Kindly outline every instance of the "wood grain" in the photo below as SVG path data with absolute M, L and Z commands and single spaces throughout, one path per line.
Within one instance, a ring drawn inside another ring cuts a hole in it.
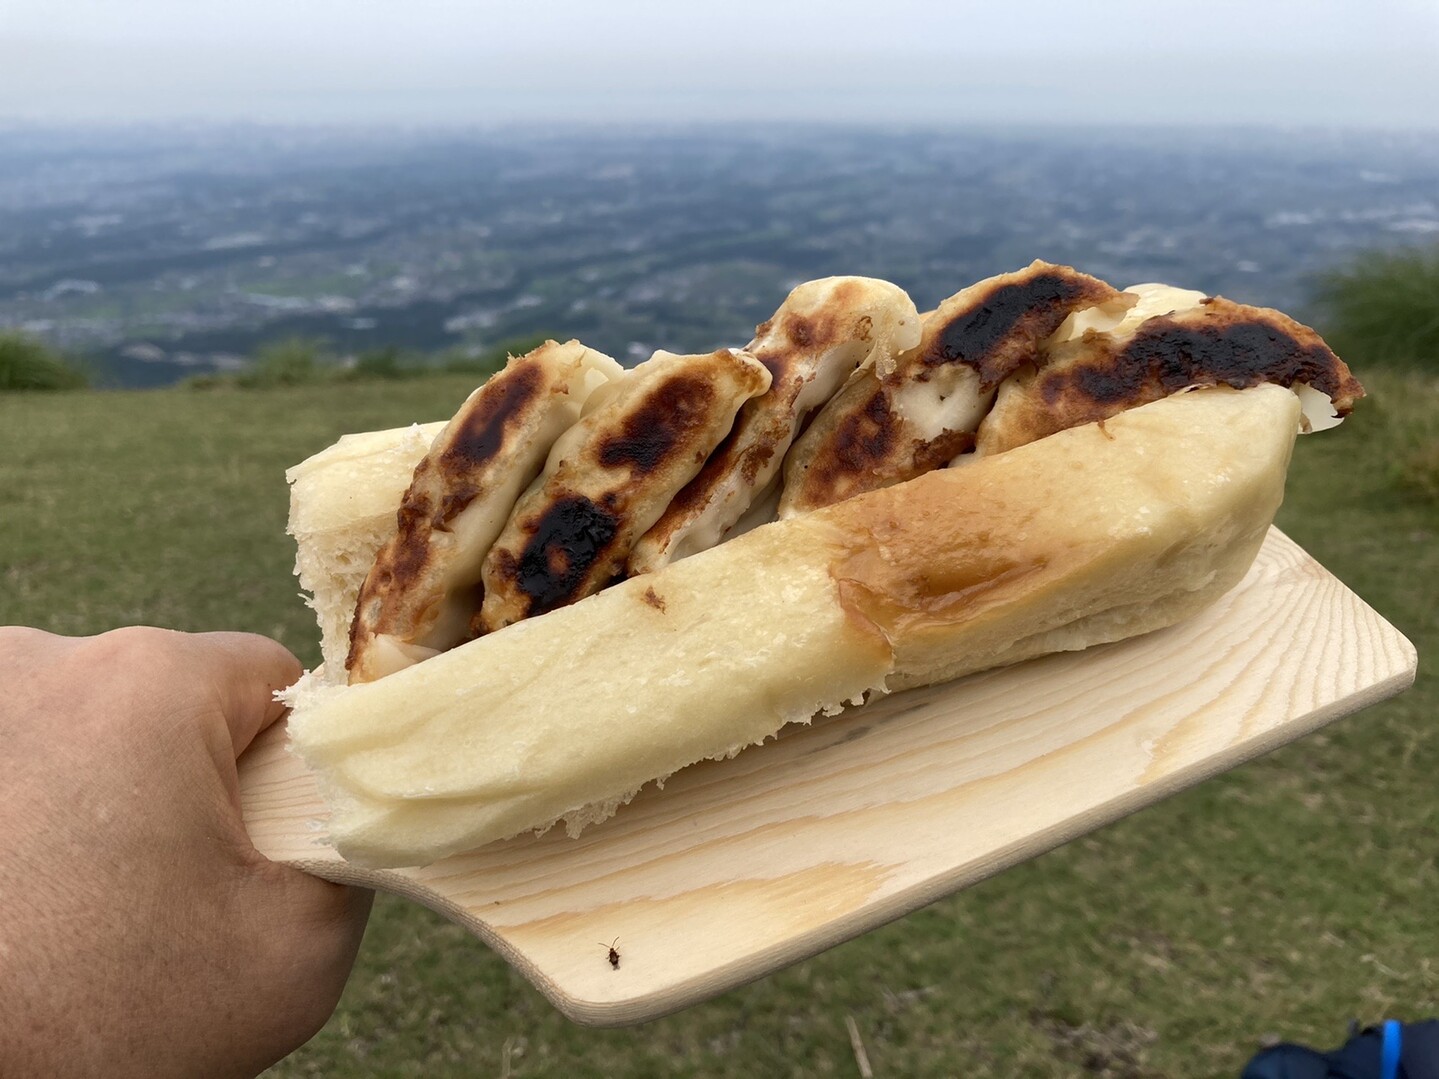
M 1417 655 L 1409 642 L 1295 544 L 1274 529 L 1246 579 L 1208 611 L 1178 626 L 1125 642 L 1042 659 L 945 685 L 898 694 L 805 727 L 789 727 L 777 740 L 727 761 L 699 764 L 642 793 L 615 817 L 572 840 L 559 831 L 499 843 L 419 869 L 369 871 L 347 865 L 325 842 L 325 811 L 310 773 L 285 747 L 283 723 L 268 730 L 240 762 L 243 810 L 254 843 L 267 855 L 327 878 L 407 895 L 473 930 L 519 969 L 569 1017 L 585 1024 L 616 1025 L 654 1018 L 759 977 L 866 931 L 1401 691 L 1414 680 Z M 621 964 L 612 970 L 605 945 L 618 937 Z

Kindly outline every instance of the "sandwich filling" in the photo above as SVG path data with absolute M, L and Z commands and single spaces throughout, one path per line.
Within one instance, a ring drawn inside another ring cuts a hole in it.
M 971 285 L 921 317 L 903 289 L 859 276 L 830 278 L 798 285 L 746 347 L 684 357 L 662 351 L 630 371 L 575 341 L 547 344 L 511 363 L 471 396 L 422 457 L 354 605 L 346 667 L 350 683 L 372 681 L 488 633 L 577 602 L 617 582 L 650 573 L 762 525 L 1012 448 L 1196 387 L 1274 384 L 1292 389 L 1302 401 L 1301 431 L 1324 429 L 1348 414 L 1364 389 L 1314 331 L 1279 313 L 1164 285 L 1138 285 L 1122 291 L 1071 268 L 1039 262 Z
M 1074 312 L 1102 305 L 1123 307 L 1133 301 L 1103 282 L 1068 268 L 1037 261 L 1024 270 L 987 279 L 952 296 L 926 316 L 918 343 L 889 360 L 864 365 L 821 411 L 788 459 L 779 513 L 785 518 L 907 480 L 940 467 L 973 447 L 975 431 L 994 398 L 996 387 L 1022 366 L 1036 361 L 1044 344 Z

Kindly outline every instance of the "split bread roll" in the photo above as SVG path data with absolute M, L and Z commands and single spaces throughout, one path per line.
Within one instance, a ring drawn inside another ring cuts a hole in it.
M 1238 582 L 1251 563 L 1278 507 L 1301 411 L 1297 395 L 1276 385 L 1237 390 L 1218 387 L 1185 392 L 958 467 L 941 470 L 755 530 L 719 546 L 456 648 L 373 683 L 344 687 L 312 674 L 289 691 L 291 744 L 315 772 L 332 811 L 329 833 L 340 854 L 358 865 L 417 865 L 564 819 L 573 828 L 607 816 L 646 783 L 702 759 L 727 757 L 793 722 L 832 712 L 871 693 L 923 685 L 1057 651 L 1079 649 L 1167 626 L 1198 611 Z M 356 502 L 336 493 L 357 491 L 361 476 L 392 493 L 391 514 L 424 447 L 412 433 L 393 431 L 338 446 L 299 467 L 294 490 L 301 573 L 330 636 L 334 613 L 353 605 L 359 584 L 349 564 L 384 542 L 372 491 Z

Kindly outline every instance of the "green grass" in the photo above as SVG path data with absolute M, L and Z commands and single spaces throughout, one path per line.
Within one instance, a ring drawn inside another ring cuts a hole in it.
M 1394 252 L 1370 252 L 1360 256 L 1350 265 L 1321 279 L 1317 296 L 1328 343 L 1357 370 L 1372 370 L 1376 365 L 1439 373 L 1439 244 Z
M 85 373 L 39 340 L 18 332 L 0 332 L 0 392 L 73 390 L 86 386 L 89 380 Z
M 640 1028 L 597 1032 L 573 1026 L 477 940 L 415 905 L 382 897 L 340 1012 L 312 1043 L 273 1070 L 274 1076 L 499 1076 L 507 1045 L 512 1076 L 856 1076 L 844 1018 L 854 1016 L 877 1076 L 1232 1076 L 1266 1034 L 1333 1045 L 1349 1018 L 1414 1017 L 1439 1011 L 1438 737 L 1439 683 L 1425 669 L 1410 693 L 893 924 L 706 1004 Z M 0 396 L 0 618 L 73 634 L 139 621 L 190 629 L 241 628 L 276 636 L 312 665 L 318 658 L 312 619 L 294 593 L 283 469 L 344 433 L 446 416 L 474 384 L 470 376 L 348 383 L 209 394 L 174 392 Z M 1300 441 L 1280 524 L 1433 657 L 1439 649 L 1439 500 L 1414 484 L 1403 462 L 1434 443 L 1439 381 L 1421 375 L 1367 375 L 1372 397 L 1344 427 Z

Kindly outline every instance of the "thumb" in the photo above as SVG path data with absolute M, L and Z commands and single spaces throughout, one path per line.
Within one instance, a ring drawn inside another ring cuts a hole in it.
M 285 706 L 274 698 L 275 692 L 294 683 L 302 673 L 302 666 L 288 649 L 267 637 L 249 633 L 215 632 L 194 635 L 193 646 L 203 654 L 200 659 L 218 693 L 236 759 L 240 756 L 260 732 L 285 714 Z

